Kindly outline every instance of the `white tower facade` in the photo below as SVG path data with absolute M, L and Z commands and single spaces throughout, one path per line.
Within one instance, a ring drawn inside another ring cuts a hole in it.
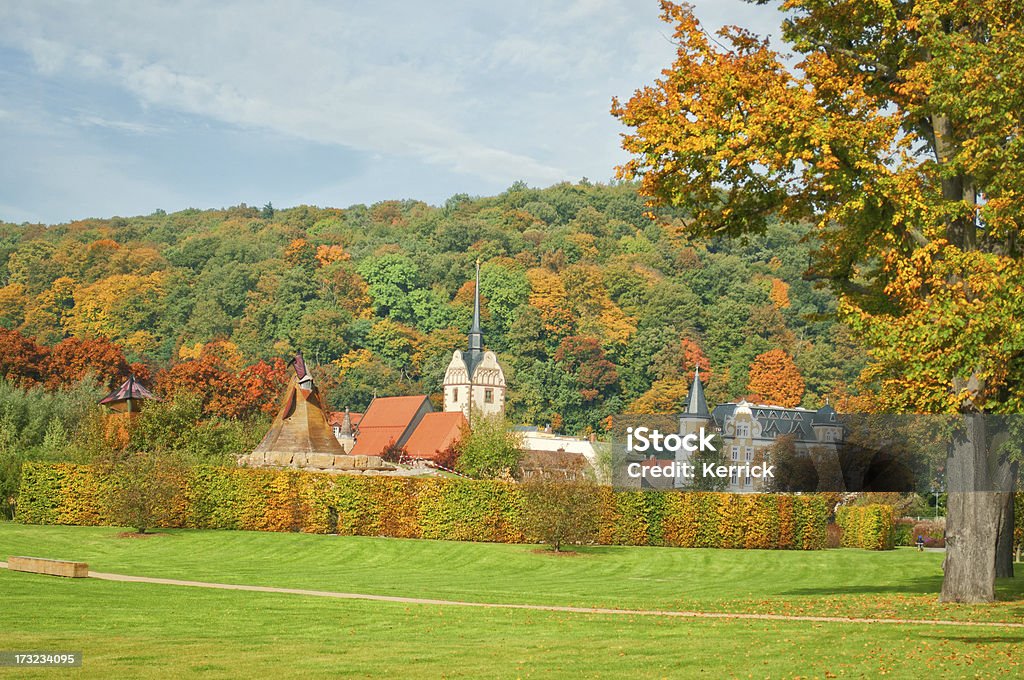
M 444 377 L 444 412 L 462 411 L 471 423 L 473 413 L 485 416 L 504 415 L 506 390 L 505 376 L 494 352 L 484 350 L 480 318 L 480 262 L 476 263 L 476 279 L 473 321 L 468 338 L 468 347 L 467 351 L 455 350 Z

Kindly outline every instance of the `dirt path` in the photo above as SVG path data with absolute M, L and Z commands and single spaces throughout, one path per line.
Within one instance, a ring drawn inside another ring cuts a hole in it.
M 505 603 L 487 603 L 324 591 L 238 584 L 229 584 L 138 576 L 90 571 L 90 577 L 102 580 L 217 589 L 323 597 L 339 599 L 373 601 L 408 604 L 506 609 L 587 614 L 726 619 L 867 624 L 889 624 L 1002 628 L 1024 628 L 1024 623 L 1014 622 L 987 622 L 940 620 L 870 618 L 742 613 L 620 609 Z M 7 568 L 6 562 L 0 562 L 0 568 Z

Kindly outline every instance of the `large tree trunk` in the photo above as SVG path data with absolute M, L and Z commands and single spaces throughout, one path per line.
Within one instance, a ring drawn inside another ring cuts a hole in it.
M 1014 569 L 1013 565 L 1014 557 L 1013 549 L 1014 515 L 1014 493 L 999 493 L 1003 499 L 1000 514 L 995 555 L 995 578 L 1001 578 L 1014 577 Z
M 960 421 L 960 431 L 954 436 L 947 462 L 947 478 L 948 490 L 945 571 L 940 600 L 944 602 L 981 603 L 994 601 L 995 557 L 999 520 L 1002 513 L 1002 495 L 992 490 L 984 418 L 978 414 L 965 414 Z

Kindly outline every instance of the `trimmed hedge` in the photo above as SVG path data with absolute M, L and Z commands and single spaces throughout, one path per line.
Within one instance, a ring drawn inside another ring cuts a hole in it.
M 837 513 L 837 524 L 843 529 L 842 546 L 861 548 L 872 550 L 889 550 L 895 548 L 895 515 L 893 506 L 876 504 L 840 508 Z
M 314 472 L 217 467 L 198 467 L 187 472 L 167 526 L 203 529 L 230 529 L 319 533 L 515 543 L 524 541 L 522 517 L 524 500 L 520 487 L 515 483 L 434 478 L 415 479 L 375 476 L 338 476 Z M 823 549 L 829 512 L 824 498 L 814 495 L 791 496 L 762 494 L 682 493 L 671 491 L 615 491 L 599 486 L 599 542 L 603 544 L 766 549 Z M 17 518 L 22 523 L 101 525 L 114 523 L 103 499 L 109 497 L 113 481 L 87 465 L 28 463 L 23 467 Z

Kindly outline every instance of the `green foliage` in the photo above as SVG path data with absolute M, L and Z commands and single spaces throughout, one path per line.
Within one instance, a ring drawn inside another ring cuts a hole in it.
M 203 416 L 201 400 L 194 395 L 183 393 L 163 402 L 148 404 L 133 424 L 131 440 L 129 446 L 131 451 L 151 451 L 165 456 L 176 455 L 188 464 L 218 464 L 233 463 L 238 456 L 252 450 L 259 442 L 269 423 L 266 417 L 258 417 L 242 420 Z
M 894 508 L 889 505 L 871 504 L 866 506 L 843 507 L 838 510 L 836 517 L 837 524 L 843 529 L 842 543 L 843 547 L 855 547 L 873 550 L 888 550 L 894 548 L 896 536 Z
M 175 510 L 173 503 L 182 486 L 182 476 L 184 471 L 173 459 L 150 452 L 139 452 L 130 454 L 115 464 L 109 472 L 111 484 L 106 487 L 107 497 L 103 500 L 114 523 L 135 528 L 138 534 L 143 534 L 153 527 L 165 525 L 171 519 Z
M 185 470 L 173 466 L 167 457 L 139 458 L 139 469 L 67 464 L 26 463 L 22 477 L 16 518 L 22 523 L 99 525 L 128 520 L 120 495 L 136 481 L 153 475 L 165 485 L 159 490 L 163 503 L 149 507 L 142 492 L 132 506 L 163 513 L 157 518 L 158 526 L 318 533 L 516 543 L 526 540 L 563 544 L 594 542 L 605 544 L 814 550 L 824 548 L 828 513 L 824 497 L 814 495 L 784 496 L 662 491 L 617 491 L 587 483 L 543 485 L 499 481 L 437 478 L 418 479 L 330 475 L 292 470 L 281 471 L 201 466 Z
M 91 381 L 84 381 L 72 387 L 48 391 L 39 386 L 22 389 L 0 379 L 0 517 L 11 518 L 14 514 L 22 464 L 28 461 L 57 461 L 67 459 L 84 459 L 79 453 L 82 447 L 82 438 L 86 433 L 85 421 L 100 410 L 96 403 L 101 393 Z
M 594 484 L 587 480 L 565 481 L 539 476 L 526 481 L 522 486 L 523 506 L 523 526 L 526 539 L 548 544 L 556 553 L 565 545 L 592 544 L 599 538 L 600 505 Z
M 504 418 L 496 416 L 485 416 L 474 412 L 470 429 L 462 434 L 456 446 L 459 455 L 456 467 L 459 472 L 475 478 L 497 478 L 510 479 L 517 469 L 522 453 L 520 436 L 509 429 L 509 425 Z
M 597 430 L 606 414 L 623 411 L 657 380 L 651 358 L 681 332 L 702 347 L 717 372 L 730 374 L 715 394 L 720 400 L 743 397 L 749 363 L 758 354 L 777 348 L 792 352 L 809 385 L 808 404 L 820 403 L 828 392 L 851 385 L 860 371 L 859 356 L 832 357 L 834 299 L 799 279 L 811 244 L 800 241 L 808 227 L 776 224 L 744 244 L 693 243 L 643 217 L 643 204 L 632 183 L 600 184 L 585 183 L 537 189 L 521 186 L 493 197 L 455 197 L 438 209 L 415 201 L 391 201 L 343 209 L 247 207 L 95 220 L 43 230 L 5 224 L 0 269 L 9 285 L 0 286 L 0 323 L 49 345 L 99 326 L 131 356 L 158 370 L 181 360 L 180 349 L 224 339 L 237 346 L 244 364 L 303 350 L 333 408 L 364 408 L 372 395 L 435 394 L 450 352 L 464 344 L 470 316 L 474 260 L 480 257 L 484 331 L 487 347 L 496 350 L 511 381 L 507 415 L 512 422 L 541 424 L 557 419 L 569 434 Z M 791 307 L 781 313 L 782 334 L 750 328 L 751 311 L 767 303 L 766 276 L 788 283 Z M 600 343 L 585 357 L 556 362 L 561 340 L 582 335 Z M 800 352 L 788 345 L 799 335 Z M 78 423 L 63 423 L 70 435 Z M 659 214 L 672 220 L 672 209 Z

